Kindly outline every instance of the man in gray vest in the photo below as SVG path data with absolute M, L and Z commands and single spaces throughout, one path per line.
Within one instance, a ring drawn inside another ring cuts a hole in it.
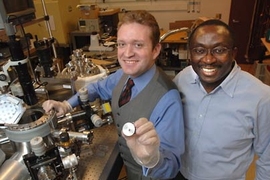
M 142 180 L 171 179 L 175 177 L 180 168 L 180 156 L 184 151 L 184 137 L 183 120 L 181 99 L 178 91 L 171 79 L 166 76 L 167 75 L 154 64 L 161 50 L 161 44 L 159 43 L 160 31 L 158 24 L 152 15 L 145 11 L 133 11 L 125 14 L 122 18 L 118 25 L 117 41 L 118 53 L 118 60 L 122 68 L 110 75 L 106 79 L 87 85 L 90 101 L 100 98 L 104 100 L 111 100 L 113 114 L 119 137 L 118 141 L 120 153 L 126 167 L 128 180 Z M 51 100 L 45 101 L 43 104 L 44 111 L 48 111 L 54 108 L 58 113 L 58 115 L 67 113 L 78 105 L 78 95 L 75 95 L 68 100 L 63 102 Z M 134 134 L 122 132 L 123 126 L 128 122 L 132 122 L 128 128 L 135 130 Z M 124 91 L 125 96 L 122 101 L 122 91 Z M 124 89 L 128 89 L 126 93 Z

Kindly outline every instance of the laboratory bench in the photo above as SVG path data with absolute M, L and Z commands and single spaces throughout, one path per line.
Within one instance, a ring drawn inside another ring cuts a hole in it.
M 91 145 L 86 147 L 82 146 L 82 151 L 80 157 L 78 168 L 78 173 L 79 179 L 86 180 L 110 180 L 117 179 L 123 166 L 123 162 L 118 150 L 118 146 L 117 142 L 118 136 L 116 128 L 114 124 L 109 125 L 105 125 L 105 126 L 93 129 L 93 133 L 94 137 Z
M 118 135 L 114 123 L 109 125 L 105 125 L 101 127 L 92 129 L 93 133 L 93 139 L 91 144 L 84 144 L 81 146 L 80 155 L 78 162 L 76 174 L 78 179 L 83 180 L 114 180 L 118 179 L 118 177 L 121 171 L 123 166 L 123 162 L 120 156 L 117 143 Z M 7 160 L 14 154 L 14 150 L 9 142 L 5 144 L 0 144 L 0 148 L 5 152 Z M 0 136 L 4 134 L 0 128 L 0 130 Z

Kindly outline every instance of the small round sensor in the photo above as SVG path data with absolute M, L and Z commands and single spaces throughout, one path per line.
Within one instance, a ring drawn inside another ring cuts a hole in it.
M 125 123 L 122 129 L 123 134 L 126 136 L 133 136 L 131 135 L 135 134 L 136 129 L 133 123 L 129 122 L 128 122 L 126 123 Z

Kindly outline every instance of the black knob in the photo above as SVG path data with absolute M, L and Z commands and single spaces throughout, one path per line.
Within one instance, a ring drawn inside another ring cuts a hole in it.
M 0 81 L 6 81 L 7 80 L 7 76 L 4 74 L 0 74 Z
M 60 135 L 60 141 L 63 142 L 69 142 L 69 134 L 66 132 L 62 132 Z

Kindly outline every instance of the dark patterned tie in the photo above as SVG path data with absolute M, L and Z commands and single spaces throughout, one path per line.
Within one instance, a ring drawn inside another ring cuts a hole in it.
M 126 84 L 126 86 L 124 90 L 122 92 L 119 99 L 119 107 L 120 107 L 128 102 L 129 102 L 129 101 L 131 97 L 131 89 L 134 85 L 134 83 L 132 79 L 130 78 L 129 78 Z

